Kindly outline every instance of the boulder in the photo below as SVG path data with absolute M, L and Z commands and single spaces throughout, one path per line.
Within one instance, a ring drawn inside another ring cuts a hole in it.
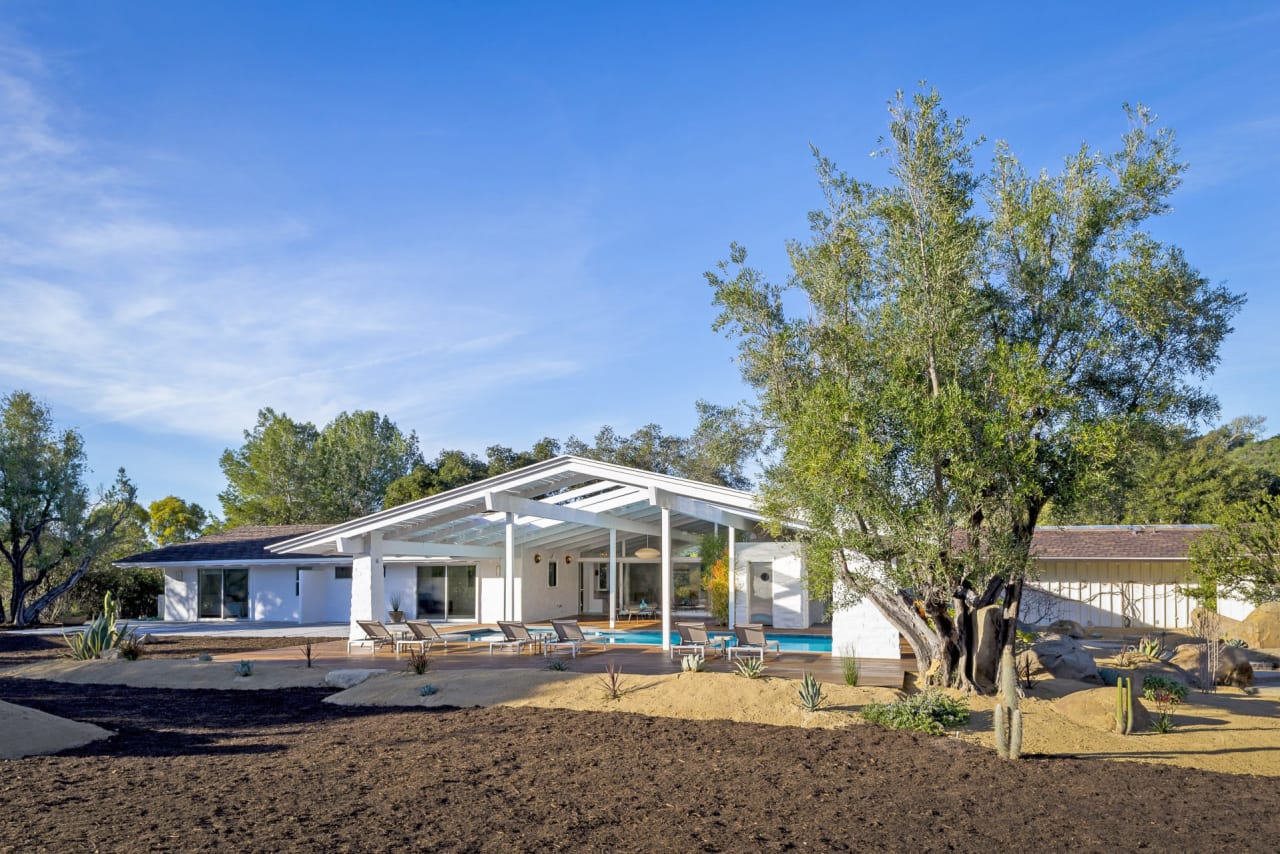
M 1051 624 L 1048 628 L 1048 631 L 1075 639 L 1082 639 L 1086 636 L 1084 628 L 1078 623 L 1072 620 L 1066 619 L 1060 619 Z
M 1218 664 L 1215 676 L 1215 684 L 1247 688 L 1251 687 L 1254 681 L 1253 670 L 1244 651 L 1220 644 L 1218 658 Z M 1206 651 L 1205 645 L 1199 642 L 1183 643 L 1175 648 L 1170 663 L 1179 668 L 1186 674 L 1186 682 L 1195 687 L 1203 687 L 1201 677 L 1205 663 Z
M 356 686 L 376 675 L 386 673 L 386 669 L 339 669 L 328 672 L 325 677 L 325 684 L 331 687 L 346 689 Z
M 1054 710 L 1074 723 L 1105 732 L 1117 732 L 1116 708 L 1118 687 L 1101 687 L 1070 693 L 1053 702 Z M 1153 722 L 1150 712 L 1143 706 L 1136 679 L 1132 689 L 1133 701 L 1133 719 L 1131 734 L 1150 730 Z
M 1074 638 L 1058 635 L 1051 635 L 1034 645 L 1024 656 L 1032 656 L 1039 668 L 1057 678 L 1099 683 L 1100 679 L 1094 659 Z M 1036 669 L 1033 665 L 1033 674 Z
M 102 660 L 119 660 L 123 657 L 121 649 L 113 647 L 102 651 L 98 657 Z
M 1227 633 L 1232 637 L 1237 637 L 1244 641 L 1253 649 L 1269 649 L 1280 648 L 1280 602 L 1268 602 L 1258 607 Z

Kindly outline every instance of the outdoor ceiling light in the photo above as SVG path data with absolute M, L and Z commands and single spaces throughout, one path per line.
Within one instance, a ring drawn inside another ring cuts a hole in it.
M 661 553 L 657 548 L 646 546 L 635 550 L 634 555 L 635 557 L 648 560 L 660 558 Z

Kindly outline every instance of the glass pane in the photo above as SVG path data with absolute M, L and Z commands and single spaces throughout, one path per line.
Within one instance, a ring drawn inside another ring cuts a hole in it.
M 474 619 L 475 615 L 475 566 L 450 566 L 447 573 L 448 617 Z
M 222 618 L 222 571 L 215 569 L 200 569 L 198 576 L 198 618 Z
M 248 606 L 249 596 L 248 569 L 229 569 L 224 571 L 223 580 L 223 608 L 225 617 L 243 619 L 249 616 Z
M 427 619 L 445 619 L 446 592 L 446 583 L 445 568 L 441 566 L 429 567 L 420 565 L 417 569 L 417 617 Z

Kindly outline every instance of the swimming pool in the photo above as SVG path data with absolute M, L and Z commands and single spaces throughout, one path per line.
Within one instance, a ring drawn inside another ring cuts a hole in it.
M 611 631 L 601 630 L 584 632 L 592 642 L 611 644 L 661 645 L 661 630 L 619 630 Z M 778 640 L 783 651 L 831 653 L 832 649 L 832 640 L 831 636 L 765 633 L 768 640 Z M 732 633 L 713 631 L 709 633 L 711 637 L 733 638 Z M 671 635 L 671 644 L 679 644 L 679 638 L 674 631 Z

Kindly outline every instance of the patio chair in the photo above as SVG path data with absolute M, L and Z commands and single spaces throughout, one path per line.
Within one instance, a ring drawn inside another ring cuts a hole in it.
M 395 638 L 382 622 L 370 620 L 356 620 L 357 624 L 366 633 L 364 638 L 348 639 L 348 655 L 354 646 L 369 645 L 372 655 L 376 655 L 378 648 L 385 646 L 391 646 L 398 654 L 399 650 Z
M 490 642 L 489 647 L 490 657 L 496 649 L 509 649 L 518 654 L 526 647 L 535 648 L 539 641 L 530 634 L 526 626 L 521 622 L 499 621 L 497 624 L 504 634 L 504 639 Z
M 630 622 L 633 617 L 633 609 L 628 605 L 622 605 L 617 612 L 617 617 L 621 618 L 624 617 Z
M 671 648 L 671 654 L 672 660 L 678 652 L 691 652 L 706 657 L 708 649 L 717 650 L 722 656 L 725 652 L 726 646 L 725 639 L 720 637 L 711 638 L 704 623 L 677 623 L 675 627 L 679 635 L 680 642 Z
M 589 642 L 582 632 L 578 621 L 573 619 L 564 619 L 558 620 L 552 619 L 551 624 L 557 635 L 557 639 L 545 641 L 543 645 L 544 655 L 550 655 L 552 651 L 558 648 L 568 648 L 571 652 L 571 657 L 576 657 L 583 644 Z
M 731 661 L 733 656 L 752 655 L 758 654 L 762 663 L 768 649 L 772 648 L 777 656 L 780 656 L 780 641 L 766 639 L 763 624 L 741 624 L 734 628 L 737 642 L 734 646 L 728 648 L 728 656 Z
M 467 638 L 462 635 L 441 635 L 429 621 L 423 620 L 410 620 L 405 623 L 412 637 L 397 640 L 397 650 L 402 646 L 415 646 L 423 652 L 429 652 L 434 644 L 440 644 L 446 651 L 451 638 L 456 643 L 463 642 Z

